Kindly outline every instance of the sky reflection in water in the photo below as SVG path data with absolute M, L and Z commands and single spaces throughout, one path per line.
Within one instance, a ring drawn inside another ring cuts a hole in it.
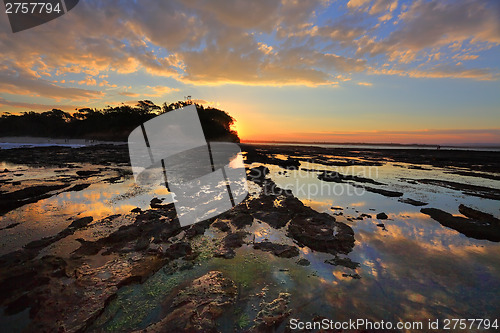
M 313 209 L 331 214 L 343 213 L 336 219 L 351 226 L 355 230 L 356 245 L 348 257 L 361 265 L 355 270 L 324 263 L 333 256 L 302 248 L 300 256 L 308 259 L 312 265 L 304 267 L 294 263 L 298 258 L 284 259 L 245 246 L 237 251 L 239 256 L 232 260 L 214 259 L 208 261 L 193 272 L 198 276 L 209 270 L 216 269 L 233 276 L 237 282 L 246 271 L 253 278 L 246 293 L 256 293 L 268 285 L 270 294 L 277 295 L 281 290 L 292 293 L 291 301 L 292 317 L 310 320 L 317 314 L 336 320 L 359 318 L 375 320 L 423 320 L 438 318 L 494 318 L 500 308 L 500 244 L 469 238 L 451 229 L 442 226 L 428 216 L 420 213 L 421 209 L 375 193 L 355 194 L 353 185 L 318 181 L 316 172 L 285 172 L 277 166 L 267 165 L 271 170 L 270 176 L 280 187 L 292 189 L 296 196 Z M 136 186 L 132 179 L 128 178 L 124 182 L 115 184 L 97 183 L 80 192 L 66 192 L 17 209 L 0 218 L 1 227 L 17 221 L 25 221 L 19 226 L 1 231 L 0 253 L 6 253 L 19 248 L 30 241 L 55 234 L 69 225 L 73 218 L 92 215 L 96 221 L 113 214 L 124 214 L 136 207 L 147 209 L 152 197 L 166 198 L 165 202 L 171 201 L 168 192 L 162 186 L 145 190 Z M 382 182 L 391 190 L 405 192 L 404 197 L 429 202 L 428 206 L 443 209 L 458 216 L 459 203 L 499 216 L 498 202 L 464 195 L 460 192 L 435 186 L 409 183 L 405 178 L 429 178 L 458 181 L 481 186 L 500 187 L 500 182 L 449 174 L 442 169 L 421 170 L 407 169 L 407 165 L 389 163 L 377 168 L 356 167 L 342 168 L 302 163 L 302 167 L 309 169 L 335 170 L 345 174 L 355 174 Z M 255 241 L 269 240 L 275 242 L 292 244 L 284 228 L 280 230 L 273 229 L 265 223 L 256 222 L 247 230 L 255 235 Z M 120 292 L 125 304 L 130 307 L 130 288 L 134 290 L 133 294 L 145 301 L 148 296 L 143 292 L 149 285 L 170 280 L 161 270 L 143 285 L 132 286 Z M 78 244 L 73 240 L 82 235 L 79 231 L 48 248 L 43 254 L 70 253 Z M 28 179 L 32 174 L 38 177 L 57 176 L 52 169 L 44 171 L 18 166 Z M 343 194 L 336 195 L 328 190 L 307 192 L 307 184 L 322 190 L 333 186 Z M 162 307 L 160 298 L 150 305 L 152 313 Z M 388 220 L 378 221 L 374 216 L 383 211 L 389 216 Z M 348 221 L 365 213 L 373 217 Z M 362 279 L 355 279 L 344 275 L 358 273 Z M 250 184 L 250 192 L 260 190 L 255 184 Z M 248 304 L 245 311 L 255 316 Z M 301 185 L 306 185 L 306 192 L 298 190 Z M 107 313 L 112 316 L 120 317 L 119 313 Z M 377 223 L 384 223 L 384 228 L 378 227 Z M 2 164 L 11 169 L 17 166 Z M 149 321 L 141 323 L 144 328 Z M 332 210 L 339 206 L 343 210 Z
M 352 195 L 352 186 L 347 184 L 327 183 L 325 185 L 344 189 L 341 196 L 320 190 L 312 195 L 304 194 L 299 186 L 311 184 L 321 189 L 326 183 L 318 180 L 316 171 L 305 175 L 303 171 L 289 171 L 284 174 L 277 166 L 269 166 L 272 178 L 281 188 L 288 188 L 307 205 L 321 212 L 332 214 L 344 213 L 336 219 L 350 225 L 355 232 L 356 246 L 348 257 L 361 264 L 356 271 L 362 278 L 358 280 L 342 275 L 355 273 L 351 269 L 332 266 L 323 262 L 329 256 L 305 250 L 302 254 L 311 261 L 311 268 L 318 272 L 320 283 L 309 283 L 305 290 L 296 290 L 296 295 L 305 300 L 309 296 L 316 299 L 295 315 L 309 321 L 314 313 L 339 320 L 353 318 L 366 318 L 374 320 L 424 320 L 436 318 L 495 318 L 500 308 L 500 244 L 488 241 L 469 238 L 454 230 L 442 226 L 428 216 L 420 213 L 420 207 L 415 207 L 378 194 L 367 192 L 362 195 Z M 389 185 L 389 190 L 405 192 L 404 196 L 429 203 L 428 207 L 439 208 L 459 216 L 458 207 L 460 203 L 499 216 L 498 201 L 467 196 L 453 190 L 420 184 L 412 184 L 399 178 L 428 178 L 448 180 L 483 186 L 500 188 L 500 182 L 484 179 L 452 175 L 441 169 L 422 170 L 406 169 L 404 164 L 400 163 L 396 166 L 390 163 L 370 171 L 363 167 L 342 168 L 303 163 L 302 167 L 309 169 L 331 170 L 367 177 Z M 363 213 L 373 217 L 348 222 L 347 217 L 357 217 Z M 389 220 L 376 220 L 375 215 L 383 211 L 389 216 Z M 385 229 L 377 227 L 377 223 L 384 223 Z M 344 210 L 331 210 L 338 206 Z

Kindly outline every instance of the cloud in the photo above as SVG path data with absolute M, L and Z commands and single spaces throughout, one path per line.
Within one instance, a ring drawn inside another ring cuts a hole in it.
M 390 54 L 394 52 L 418 52 L 428 48 L 433 48 L 471 41 L 471 43 L 485 42 L 500 45 L 500 22 L 499 18 L 500 2 L 494 1 L 481 1 L 461 0 L 453 1 L 434 0 L 430 1 L 417 1 L 400 15 L 399 27 L 386 38 L 379 41 L 365 37 L 359 44 L 358 55 L 367 53 L 371 55 L 384 54 Z
M 217 85 L 223 84 L 264 85 L 278 86 L 287 85 L 337 85 L 338 77 L 348 78 L 351 73 L 363 72 L 400 75 L 405 70 L 410 77 L 450 77 L 485 80 L 498 78 L 493 72 L 499 69 L 473 68 L 463 65 L 452 68 L 458 61 L 464 62 L 481 56 L 481 50 L 500 44 L 499 1 L 446 0 L 415 1 L 409 6 L 400 6 L 397 0 L 353 0 L 343 4 L 321 0 L 307 1 L 284 0 L 280 1 L 255 1 L 237 0 L 229 2 L 220 0 L 159 1 L 145 0 L 138 2 L 86 0 L 67 15 L 14 36 L 10 34 L 6 15 L 0 15 L 0 47 L 2 54 L 0 61 L 0 93 L 32 95 L 56 99 L 66 98 L 76 100 L 101 98 L 105 95 L 101 91 L 69 87 L 71 81 L 90 87 L 116 88 L 116 84 L 109 79 L 108 74 L 126 74 L 144 72 L 154 77 L 169 77 L 186 84 Z M 149 97 L 172 91 L 158 91 L 153 88 Z M 391 24 L 391 29 L 381 31 L 381 26 L 389 26 L 390 19 L 396 24 Z M 377 65 L 390 62 L 392 70 Z M 428 67 L 420 68 L 422 60 L 429 61 Z M 322 15 L 328 19 L 317 19 Z
M 417 78 L 444 78 L 467 79 L 472 79 L 482 81 L 498 80 L 500 78 L 500 74 L 494 72 L 488 68 L 477 68 L 471 69 L 465 68 L 460 62 L 454 66 L 450 65 L 437 65 L 426 69 L 422 67 L 417 69 L 410 69 L 412 68 L 403 69 L 396 66 L 392 68 L 380 68 L 382 69 L 373 68 L 368 72 L 369 74 L 386 75 L 396 75 Z
M 79 81 L 78 84 L 83 85 L 93 86 L 97 85 L 97 83 L 95 79 L 89 76 L 88 76 L 83 80 Z
M 358 82 L 357 84 L 361 86 L 371 86 L 369 87 L 373 86 L 373 84 L 368 82 Z
M 120 92 L 119 95 L 129 97 L 139 97 L 140 95 L 140 94 L 129 92 Z
M 158 97 L 174 92 L 179 91 L 179 89 L 165 86 L 156 86 L 152 87 L 150 86 L 145 87 L 149 90 L 151 90 L 154 92 L 142 94 L 142 95 L 153 97 Z
M 85 100 L 102 97 L 103 93 L 99 91 L 76 88 L 59 86 L 45 79 L 39 78 L 27 71 L 14 66 L 10 68 L 0 68 L 0 92 L 21 95 L 27 95 L 48 97 L 58 100 L 62 99 L 79 100 Z
M 47 111 L 54 109 L 69 110 L 74 110 L 78 108 L 77 106 L 73 105 L 67 105 L 47 104 L 29 103 L 9 101 L 1 97 L 0 98 L 0 106 L 2 106 L 18 108 L 26 110 L 30 110 Z

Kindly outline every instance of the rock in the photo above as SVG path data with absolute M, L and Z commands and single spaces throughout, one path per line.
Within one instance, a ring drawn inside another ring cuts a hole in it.
M 218 257 L 222 257 L 228 259 L 234 258 L 235 254 L 233 249 L 240 247 L 245 243 L 243 239 L 249 234 L 244 231 L 238 231 L 233 233 L 230 233 L 223 238 L 219 247 L 214 251 L 214 256 Z
M 166 256 L 173 260 L 174 259 L 176 259 L 184 257 L 188 255 L 192 254 L 192 249 L 190 244 L 186 242 L 178 242 L 173 244 L 168 248 L 166 252 Z
M 328 182 L 331 182 L 342 183 L 345 181 L 351 181 L 363 183 L 369 183 L 379 185 L 385 185 L 372 179 L 361 177 L 354 175 L 344 175 L 339 173 L 335 171 L 323 171 L 318 175 L 318 179 Z
M 360 275 L 356 273 L 352 274 L 348 274 L 344 273 L 341 275 L 344 277 L 351 277 L 353 279 L 361 279 L 361 276 Z
M 382 213 L 378 213 L 376 216 L 377 219 L 388 219 L 387 213 L 386 215 L 384 212 L 380 212 Z
M 69 226 L 68 228 L 76 228 L 76 229 L 84 227 L 91 223 L 93 221 L 93 217 L 89 216 L 87 217 L 83 217 L 73 221 Z
M 311 209 L 311 212 L 300 214 L 293 218 L 288 227 L 288 235 L 296 240 L 299 244 L 307 246 L 314 250 L 335 254 L 340 253 L 346 254 L 350 252 L 354 245 L 354 232 L 350 227 L 342 223 L 336 222 L 335 218 L 325 213 L 317 213 Z
M 133 213 L 141 213 L 142 211 L 142 209 L 138 207 L 135 208 L 130 211 Z
M 330 182 L 343 183 L 343 175 L 335 171 L 324 171 L 318 175 L 318 179 L 326 182 Z
M 469 237 L 477 239 L 483 239 L 495 242 L 500 242 L 500 224 L 492 224 L 487 222 L 474 220 L 475 219 L 466 218 L 459 216 L 454 216 L 447 212 L 434 208 L 422 208 L 420 211 L 424 214 L 428 215 L 435 220 L 444 226 L 451 228 Z M 462 208 L 462 210 L 470 214 L 471 212 Z M 472 214 L 476 215 L 476 213 L 472 213 Z
M 248 235 L 248 233 L 243 231 L 237 231 L 233 233 L 229 233 L 223 240 L 224 245 L 231 248 L 236 248 L 240 247 L 245 243 L 243 239 Z
M 417 181 L 420 183 L 427 184 L 449 188 L 454 190 L 461 191 L 463 194 L 468 195 L 484 198 L 495 200 L 500 200 L 500 189 L 492 188 L 483 186 L 479 186 L 461 183 L 455 182 L 436 179 L 418 179 Z
M 16 227 L 18 225 L 20 225 L 20 223 L 18 222 L 14 223 L 12 223 L 3 228 L 0 228 L 0 230 L 10 229 Z
M 67 192 L 75 192 L 83 190 L 89 187 L 92 184 L 78 184 L 71 187 L 64 191 Z
M 274 300 L 268 303 L 261 303 L 261 309 L 258 313 L 254 321 L 254 325 L 251 330 L 255 332 L 269 332 L 273 331 L 289 316 L 291 312 L 288 308 L 288 305 L 290 301 L 290 293 L 280 293 L 278 297 Z
M 254 249 L 270 252 L 279 257 L 288 258 L 294 257 L 299 255 L 299 251 L 297 247 L 290 245 L 278 244 L 266 241 L 265 242 L 255 243 L 253 244 Z
M 80 171 L 76 171 L 76 174 L 81 177 L 87 177 L 95 175 L 100 173 L 100 171 L 84 170 L 78 170 Z
M 335 266 L 341 266 L 346 267 L 351 269 L 355 269 L 359 267 L 361 265 L 358 263 L 353 261 L 349 258 L 344 258 L 334 257 L 336 258 L 324 260 L 326 261 L 324 262 Z
M 369 192 L 375 193 L 383 195 L 387 197 L 399 197 L 404 195 L 404 193 L 396 191 L 393 191 L 365 186 L 353 184 L 353 186 L 360 188 L 362 188 Z
M 150 201 L 150 207 L 154 209 L 166 208 L 170 204 L 162 204 L 163 200 L 162 199 L 154 198 Z
M 362 218 L 370 218 L 371 220 L 372 216 L 368 214 L 363 213 L 359 216 Z
M 50 192 L 59 190 L 68 187 L 68 185 L 39 185 L 28 187 L 18 190 L 11 192 L 0 194 L 0 216 L 8 212 L 17 208 L 21 207 L 26 204 L 33 203 L 51 196 Z M 12 185 L 16 185 L 13 182 Z M 21 184 L 19 181 L 19 185 Z
M 468 207 L 460 203 L 459 208 L 459 212 L 465 216 L 471 219 L 477 220 L 477 221 L 489 223 L 489 224 L 494 225 L 500 226 L 500 219 L 495 218 L 493 215 L 482 212 Z
M 398 201 L 400 202 L 409 204 L 415 206 L 424 206 L 428 204 L 429 203 L 427 203 L 420 201 L 409 198 L 400 198 Z
M 237 295 L 237 287 L 233 281 L 224 277 L 222 273 L 218 271 L 212 271 L 191 282 L 190 285 L 178 292 L 165 314 L 165 317 L 157 323 L 151 325 L 140 332 L 217 332 L 216 320 L 226 311 L 226 309 L 235 303 Z
M 253 221 L 253 217 L 250 213 L 245 201 L 241 203 L 232 209 L 220 215 L 217 221 L 223 222 L 227 224 L 231 224 L 238 229 L 243 229 L 244 227 L 252 225 Z
M 247 176 L 250 180 L 261 180 L 265 178 L 268 173 L 269 175 L 270 170 L 267 167 L 263 166 L 258 166 L 260 167 L 256 167 L 249 169 L 249 173 L 248 171 Z
M 215 221 L 217 222 L 212 223 L 212 226 L 218 229 L 223 232 L 227 232 L 227 231 L 231 230 L 231 229 L 227 223 L 219 220 Z
M 304 258 L 302 258 L 300 259 L 295 263 L 301 266 L 308 266 L 310 265 L 310 261 Z

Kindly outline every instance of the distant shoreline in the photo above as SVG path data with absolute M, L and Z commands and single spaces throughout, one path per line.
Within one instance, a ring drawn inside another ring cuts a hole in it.
M 469 148 L 472 149 L 496 149 L 500 150 L 500 144 L 459 144 L 455 145 L 449 144 L 421 144 L 415 143 L 411 144 L 395 143 L 383 143 L 385 142 L 377 143 L 351 142 L 328 142 L 316 141 L 312 142 L 298 141 L 282 141 L 260 140 L 241 140 L 241 143 L 250 144 L 273 144 L 284 145 L 288 144 L 311 145 L 345 146 L 366 146 L 370 147 L 373 146 L 396 147 L 409 147 L 418 148 L 435 149 L 438 147 L 442 148 L 461 149 Z
M 58 146 L 76 148 L 97 145 L 103 144 L 118 145 L 127 144 L 126 142 L 114 141 L 105 141 L 86 139 L 72 139 L 58 138 L 36 137 L 32 137 L 26 136 L 16 137 L 11 136 L 7 137 L 0 137 L 0 149 L 11 149 L 25 147 L 39 147 Z
M 305 146 L 312 146 L 328 148 L 367 149 L 414 149 L 437 150 L 439 148 L 443 150 L 469 150 L 500 151 L 500 145 L 440 145 L 418 144 L 382 143 L 364 143 L 348 142 L 344 143 L 332 142 L 312 142 L 290 141 L 272 141 L 250 140 L 242 140 L 241 144 L 271 145 L 284 146 L 288 145 Z M 127 145 L 126 141 L 105 141 L 89 139 L 74 139 L 20 136 L 21 137 L 9 136 L 7 137 L 0 137 L 0 149 L 9 149 L 27 147 L 33 148 L 38 147 L 58 146 L 75 148 L 98 145 Z

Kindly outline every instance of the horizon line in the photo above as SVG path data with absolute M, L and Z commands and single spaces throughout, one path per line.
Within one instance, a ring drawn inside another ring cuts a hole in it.
M 403 143 L 398 143 L 390 142 L 392 143 L 382 142 L 377 143 L 363 142 L 342 142 L 320 141 L 305 141 L 283 140 L 261 140 L 241 139 L 240 142 L 243 143 L 271 143 L 294 144 L 320 144 L 343 145 L 356 145 L 375 146 L 379 145 L 390 146 L 412 146 L 435 147 L 444 147 L 467 148 L 500 148 L 500 144 L 494 143 L 477 143 L 455 144 L 446 143 L 438 144 L 410 143 L 409 144 Z

